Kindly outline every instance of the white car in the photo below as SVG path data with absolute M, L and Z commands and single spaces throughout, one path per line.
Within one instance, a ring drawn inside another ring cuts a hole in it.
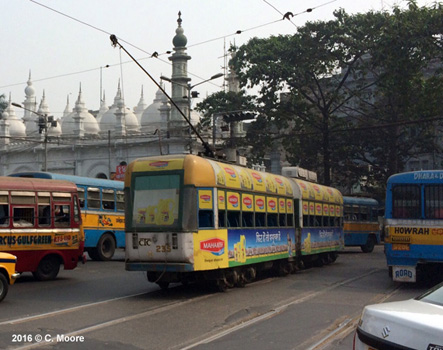
M 443 350 L 443 282 L 436 286 L 424 294 L 414 299 L 403 301 L 378 304 L 365 306 L 354 337 L 354 350 Z

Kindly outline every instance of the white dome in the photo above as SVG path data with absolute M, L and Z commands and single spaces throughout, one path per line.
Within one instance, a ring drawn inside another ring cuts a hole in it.
M 81 89 L 80 88 L 79 96 L 76 102 L 76 106 L 71 113 L 63 117 L 61 121 L 61 126 L 62 132 L 64 136 L 69 135 L 73 135 L 76 130 L 75 119 L 73 118 L 80 115 L 82 122 L 83 120 L 84 132 L 85 134 L 96 135 L 99 133 L 99 126 L 94 116 L 88 112 L 82 99 Z
M 163 104 L 163 101 L 167 99 L 163 92 L 159 89 L 156 93 L 155 100 L 154 98 L 153 103 L 146 108 L 141 116 L 141 126 L 142 128 L 146 127 L 150 127 L 167 121 L 162 120 L 160 109 Z
M 109 129 L 112 133 L 115 130 L 117 119 L 115 114 L 119 106 L 122 106 L 125 112 L 124 115 L 124 123 L 127 131 L 137 131 L 139 128 L 139 124 L 136 116 L 130 109 L 125 107 L 124 102 L 121 96 L 120 84 L 116 96 L 114 99 L 114 103 L 109 110 L 102 115 L 100 121 L 100 129 L 102 133 L 108 132 Z
M 25 125 L 22 120 L 19 119 L 16 115 L 11 103 L 11 98 L 10 98 L 8 106 L 5 110 L 2 115 L 3 119 L 7 120 L 9 123 L 9 133 L 11 137 L 25 137 L 26 135 L 26 129 Z

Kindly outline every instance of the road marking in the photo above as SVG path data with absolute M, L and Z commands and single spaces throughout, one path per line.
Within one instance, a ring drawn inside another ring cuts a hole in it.
M 354 330 L 361 316 L 361 311 L 358 314 L 351 318 L 346 319 L 344 322 L 340 323 L 338 327 L 333 331 L 326 335 L 325 337 L 315 344 L 306 350 L 323 350 L 328 346 L 334 341 L 338 339 L 342 339 L 347 336 L 350 332 Z M 378 298 L 373 304 L 377 304 L 383 302 L 397 293 L 402 287 L 402 285 L 399 285 L 389 293 Z
M 239 330 L 250 326 L 261 321 L 272 317 L 280 313 L 286 309 L 290 306 L 302 303 L 314 298 L 331 290 L 365 277 L 380 271 L 380 269 L 373 269 L 362 275 L 357 276 L 340 282 L 335 283 L 328 287 L 318 292 L 312 293 L 300 298 L 296 298 L 266 313 L 253 318 L 238 325 L 229 328 L 194 343 L 190 345 L 180 348 L 180 350 L 188 350 L 200 345 L 210 343 L 214 341 Z
M 41 314 L 21 318 L 0 322 L 0 326 L 5 325 L 12 325 L 35 320 L 47 317 L 55 316 L 56 315 L 76 311 L 81 309 L 108 303 L 115 301 L 147 294 L 148 293 L 140 293 L 136 294 L 120 297 L 110 299 L 92 303 L 85 304 L 69 308 L 59 310 Z
M 140 313 L 129 316 L 126 316 L 102 323 L 100 323 L 68 333 L 63 333 L 63 337 L 82 336 L 87 333 L 104 328 L 116 325 L 121 323 L 130 321 L 147 316 L 151 316 L 156 314 L 162 312 L 168 311 L 176 307 L 180 306 L 185 305 L 192 302 L 205 299 L 210 297 L 212 295 L 204 295 L 182 301 L 175 301 L 157 308 Z M 50 343 L 45 342 L 39 343 L 28 344 L 21 347 L 15 348 L 15 350 L 25 350 L 43 347 L 52 346 L 58 343 L 53 337 Z M 120 298 L 115 299 L 123 299 L 124 297 Z

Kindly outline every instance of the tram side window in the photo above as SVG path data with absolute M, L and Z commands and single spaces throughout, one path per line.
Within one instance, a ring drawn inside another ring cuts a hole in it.
M 199 210 L 198 219 L 199 224 L 199 228 L 213 228 L 214 226 L 214 219 L 213 221 L 214 215 L 212 210 Z
M 88 209 L 100 209 L 100 190 L 97 188 L 88 188 L 87 195 L 87 205 Z
M 218 218 L 219 228 L 225 228 L 226 226 L 226 211 L 221 209 L 221 210 L 218 211 Z
M 280 213 L 279 216 L 279 226 L 281 227 L 285 227 L 287 226 L 286 221 L 286 214 L 282 213 Z
M 265 213 L 261 213 L 257 212 L 255 215 L 255 226 L 258 227 L 265 227 Z
M 421 214 L 420 205 L 421 200 L 420 191 L 420 187 L 417 185 L 398 185 L 393 187 L 392 194 L 393 202 L 392 200 L 393 218 L 404 218 L 415 219 L 420 218 Z
M 227 217 L 228 227 L 232 227 L 237 228 L 235 227 L 240 227 L 240 212 L 238 211 L 227 211 Z
M 277 227 L 278 225 L 278 214 L 268 213 L 267 216 L 267 226 L 270 227 Z
M 435 219 L 443 219 L 443 185 L 427 185 L 425 188 L 425 212 L 426 218 Z
M 287 214 L 287 226 L 291 226 L 290 227 L 294 226 L 294 215 L 292 214 Z M 298 225 L 295 227 L 299 227 Z
M 303 227 L 308 227 L 310 222 L 310 220 L 309 215 L 303 215 Z
M 102 208 L 106 210 L 110 210 L 114 211 L 115 209 L 115 195 L 114 190 L 112 190 L 104 189 L 102 192 Z
M 253 212 L 243 212 L 242 215 L 242 221 L 243 227 L 253 227 L 254 225 L 254 217 Z

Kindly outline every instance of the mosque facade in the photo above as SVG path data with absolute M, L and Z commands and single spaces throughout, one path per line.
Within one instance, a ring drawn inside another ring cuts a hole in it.
M 24 114 L 22 119 L 17 116 L 10 96 L 8 106 L 2 114 L 0 121 L 0 175 L 7 175 L 15 172 L 32 171 L 44 171 L 91 177 L 114 178 L 116 170 L 138 158 L 163 154 L 196 153 L 202 149 L 195 137 L 189 130 L 189 126 L 177 109 L 171 105 L 164 93 L 159 88 L 150 106 L 146 103 L 142 89 L 139 104 L 133 108 L 126 106 L 119 83 L 112 105 L 108 106 L 103 96 L 99 111 L 92 114 L 85 105 L 80 86 L 77 98 L 71 110 L 69 99 L 62 117 L 58 120 L 49 119 L 50 112 L 44 92 L 38 105 L 30 73 L 25 92 L 25 99 L 22 104 Z M 190 116 L 189 101 L 182 97 L 188 95 L 187 87 L 190 79 L 187 75 L 187 65 L 191 57 L 186 54 L 187 39 L 181 26 L 182 20 L 179 12 L 178 25 L 173 41 L 173 55 L 168 59 L 172 62 L 171 89 L 171 98 L 186 116 Z M 198 122 L 198 118 L 191 118 L 194 122 Z

